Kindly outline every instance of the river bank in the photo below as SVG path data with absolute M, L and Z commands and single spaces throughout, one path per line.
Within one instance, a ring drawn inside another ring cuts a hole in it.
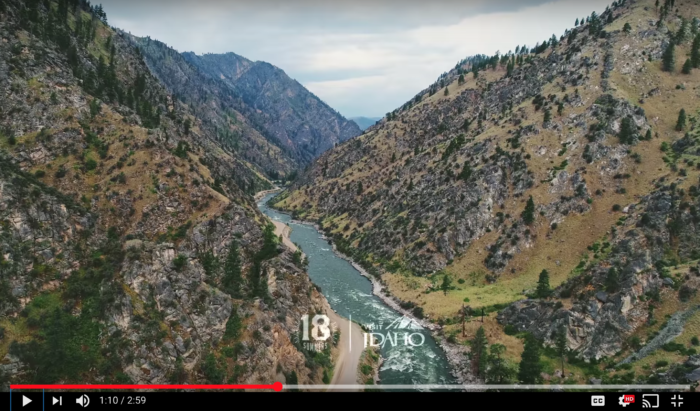
M 390 295 L 384 292 L 385 286 L 374 276 L 370 274 L 356 262 L 351 258 L 338 250 L 334 242 L 330 240 L 316 223 L 298 220 L 290 220 L 291 223 L 308 225 L 314 227 L 325 240 L 330 242 L 333 252 L 339 257 L 349 262 L 361 275 L 365 277 L 371 282 L 373 294 L 382 300 L 386 305 L 430 331 L 432 336 L 445 355 L 451 368 L 450 372 L 452 376 L 456 378 L 458 383 L 463 384 L 474 384 L 479 383 L 478 379 L 471 373 L 471 364 L 467 356 L 469 349 L 463 345 L 449 343 L 442 332 L 442 327 L 426 320 L 418 318 L 410 311 L 401 307 L 400 302 Z
M 439 383 L 453 384 L 475 382 L 470 373 L 469 361 L 465 354 L 469 350 L 466 346 L 448 343 L 440 325 L 431 322 L 427 319 L 419 319 L 408 309 L 401 308 L 401 302 L 392 297 L 381 281 L 370 274 L 356 262 L 339 251 L 318 226 L 312 222 L 294 220 L 288 213 L 282 212 L 259 202 L 262 211 L 272 219 L 289 224 L 296 224 L 299 230 L 294 230 L 292 236 L 295 242 L 299 241 L 304 250 L 311 253 L 309 271 L 311 276 L 324 276 L 316 279 L 323 286 L 333 290 L 326 297 L 337 305 L 336 310 L 368 327 L 414 328 L 419 325 L 426 338 L 425 343 L 420 350 L 400 345 L 381 348 L 381 358 L 384 364 L 380 370 L 382 380 L 384 384 Z M 324 252 L 329 253 L 321 260 L 313 258 Z M 358 304 L 363 307 L 361 312 L 357 312 Z M 336 278 L 330 284 L 326 278 Z M 342 264 L 334 263 L 333 259 L 344 262 Z M 337 294 L 339 290 L 343 290 L 343 294 Z
M 254 196 L 255 203 L 259 201 L 267 195 L 273 193 L 278 192 L 282 190 L 282 188 L 276 187 L 276 188 L 268 190 L 257 192 Z
M 363 329 L 356 323 L 352 322 L 336 313 L 324 297 L 324 307 L 331 324 L 335 324 L 336 328 L 340 333 L 340 338 L 337 347 L 337 357 L 335 361 L 333 375 L 331 380 L 331 384 L 337 384 L 348 385 L 357 384 L 359 377 L 358 371 L 364 348 Z M 273 221 L 275 228 L 275 234 L 281 237 L 284 245 L 294 252 L 298 251 L 298 247 L 290 240 L 291 226 L 278 221 Z M 276 191 L 269 190 L 263 195 L 255 200 L 258 201 L 268 194 Z

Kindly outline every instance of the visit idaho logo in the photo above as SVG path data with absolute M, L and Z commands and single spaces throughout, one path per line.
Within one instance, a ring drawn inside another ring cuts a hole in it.
M 384 348 L 387 343 L 392 347 L 397 345 L 412 346 L 414 347 L 423 345 L 425 341 L 425 336 L 420 332 L 413 332 L 424 328 L 414 319 L 404 316 L 395 319 L 385 327 L 381 325 L 371 324 L 365 325 L 366 329 L 371 331 L 364 333 L 364 347 L 377 347 Z

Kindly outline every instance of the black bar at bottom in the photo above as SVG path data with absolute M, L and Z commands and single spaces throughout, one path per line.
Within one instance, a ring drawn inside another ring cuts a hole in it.
M 137 411 L 164 410 L 213 410 L 242 408 L 244 403 L 249 410 L 253 403 L 265 408 L 277 405 L 284 407 L 281 411 L 290 407 L 327 404 L 324 408 L 332 408 L 334 404 L 344 404 L 341 397 L 353 396 L 355 401 L 361 398 L 367 399 L 356 404 L 361 407 L 369 406 L 376 407 L 385 402 L 393 409 L 419 409 L 424 406 L 429 407 L 426 411 L 447 407 L 478 409 L 485 407 L 517 411 L 530 408 L 540 410 L 631 410 L 645 409 L 672 410 L 700 410 L 700 393 L 690 392 L 564 392 L 446 392 L 440 393 L 386 392 L 345 393 L 341 392 L 309 393 L 279 392 L 193 392 L 171 391 L 142 392 L 86 391 L 43 392 L 39 390 L 12 390 L 12 393 L 0 393 L 0 411 L 9 403 L 11 411 L 32 411 L 105 410 L 128 409 Z M 441 402 L 440 396 L 448 396 L 447 402 Z

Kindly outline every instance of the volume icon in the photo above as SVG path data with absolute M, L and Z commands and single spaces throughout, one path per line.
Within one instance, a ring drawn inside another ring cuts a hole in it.
M 85 408 L 86 407 L 89 405 L 90 401 L 88 396 L 84 394 L 83 395 L 79 397 L 76 399 L 76 403 L 80 405 Z

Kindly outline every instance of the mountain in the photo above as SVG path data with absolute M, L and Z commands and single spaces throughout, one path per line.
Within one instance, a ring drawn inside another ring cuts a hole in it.
M 298 83 L 290 78 L 280 69 L 264 62 L 253 62 L 233 53 L 196 55 L 190 52 L 180 54 L 163 43 L 149 38 L 139 38 L 123 33 L 142 51 L 150 68 L 169 90 L 195 108 L 219 139 L 272 178 L 287 177 L 295 170 L 302 168 L 328 149 L 359 134 L 361 130 L 352 122 L 347 120 Z
M 142 39 L 120 31 L 120 35 L 131 42 L 143 55 L 152 73 L 180 100 L 188 104 L 202 121 L 199 127 L 207 129 L 220 146 L 230 152 L 235 152 L 240 157 L 273 179 L 287 176 L 300 167 L 292 152 L 281 145 L 271 135 L 265 136 L 258 130 L 264 130 L 262 126 L 252 122 L 240 112 L 245 109 L 239 97 L 219 79 L 213 79 L 202 73 L 188 62 L 182 55 L 162 42 L 147 37 Z
M 457 342 L 465 341 L 459 324 L 462 312 L 485 312 L 489 341 L 505 344 L 512 362 L 523 349 L 523 331 L 552 346 L 560 330 L 565 330 L 571 361 L 607 361 L 592 372 L 618 382 L 622 376 L 613 369 L 616 362 L 637 354 L 641 346 L 665 347 L 680 356 L 691 354 L 692 325 L 683 332 L 683 321 L 697 322 L 700 246 L 699 189 L 700 151 L 695 90 L 700 84 L 700 72 L 686 56 L 700 56 L 700 5 L 688 3 L 641 1 L 617 1 L 603 13 L 588 16 L 585 22 L 532 48 L 516 48 L 514 54 L 468 57 L 362 135 L 323 154 L 277 201 L 276 206 L 320 225 L 337 247 L 379 278 L 394 299 L 443 326 L 443 335 Z M 643 382 L 663 378 L 632 359 L 630 364 Z M 685 313 L 666 329 L 664 314 Z M 573 380 L 588 383 L 587 372 L 577 368 Z M 683 381 L 683 367 L 665 381 Z M 656 351 L 646 364 L 663 359 L 663 351 Z M 470 327 L 472 335 L 481 323 Z
M 147 53 L 130 35 L 109 26 L 102 8 L 79 0 L 39 1 L 11 0 L 0 3 L 0 186 L 0 389 L 8 390 L 7 383 L 198 383 L 293 381 L 320 384 L 329 368 L 331 352 L 311 353 L 294 338 L 303 315 L 327 311 L 328 303 L 313 285 L 298 257 L 280 242 L 270 221 L 259 211 L 249 193 L 273 187 L 260 170 L 288 172 L 298 166 L 277 146 L 271 143 L 232 105 L 209 111 L 203 101 L 219 92 L 223 103 L 231 96 L 220 84 L 196 83 L 197 71 L 166 50 L 163 55 L 173 61 L 170 72 L 155 70 Z M 170 86 L 160 80 L 166 74 L 174 78 Z
M 359 126 L 359 128 L 363 131 L 370 127 L 379 121 L 382 118 L 374 117 L 370 118 L 366 117 L 353 117 L 349 119 L 353 121 Z
M 360 131 L 356 124 L 346 119 L 306 89 L 298 82 L 290 78 L 280 69 L 266 62 L 251 62 L 232 53 L 220 55 L 210 54 L 198 56 L 193 53 L 184 53 L 185 59 L 211 78 L 220 78 L 245 104 L 244 115 L 261 126 L 267 134 L 273 136 L 282 146 L 293 150 L 300 162 L 305 165 L 335 145 L 358 135 Z

